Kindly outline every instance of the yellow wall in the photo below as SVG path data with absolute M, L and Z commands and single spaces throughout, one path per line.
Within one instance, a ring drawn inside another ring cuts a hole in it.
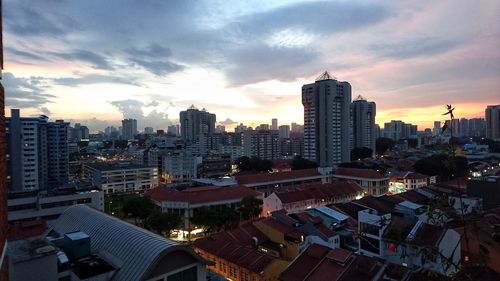
M 261 221 L 256 221 L 258 222 L 254 222 L 254 226 L 258 228 L 262 232 L 272 241 L 276 243 L 283 244 L 284 246 L 282 253 L 282 258 L 286 260 L 290 261 L 297 257 L 299 253 L 299 249 L 298 244 L 289 242 L 284 239 L 284 234 L 267 225 Z
M 262 275 L 252 272 L 245 268 L 239 266 L 226 260 L 211 254 L 201 249 L 196 248 L 196 252 L 200 254 L 204 258 L 214 262 L 214 265 L 210 266 L 207 266 L 208 269 L 222 276 L 231 280 L 238 281 L 265 281 L 278 280 L 278 278 L 281 273 L 286 267 L 289 262 L 281 260 L 276 260 L 269 265 L 264 271 L 264 274 Z M 230 274 L 230 267 L 237 269 L 236 276 Z M 241 277 L 241 272 L 247 273 L 247 279 L 243 280 Z M 220 263 L 225 263 L 225 271 L 219 267 Z

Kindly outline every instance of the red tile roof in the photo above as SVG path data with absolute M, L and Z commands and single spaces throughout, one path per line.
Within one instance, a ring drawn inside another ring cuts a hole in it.
M 374 170 L 368 169 L 352 168 L 340 167 L 335 170 L 335 175 L 351 177 L 365 178 L 370 179 L 382 179 L 389 178 Z
M 280 275 L 280 280 L 285 281 L 328 281 L 339 280 L 346 271 L 348 270 L 355 258 L 352 252 L 344 249 L 331 249 L 327 247 L 316 244 L 310 246 Z
M 281 233 L 285 236 L 291 238 L 295 240 L 300 240 L 303 235 L 303 233 L 299 230 L 285 224 L 272 217 L 269 217 L 262 220 L 261 221 L 261 222 L 270 227 L 276 230 Z
M 158 202 L 168 201 L 179 202 L 186 202 L 190 204 L 200 204 L 220 201 L 239 200 L 248 196 L 261 197 L 262 194 L 250 188 L 241 186 L 233 187 L 222 187 L 209 186 L 205 187 L 200 187 L 190 188 L 180 191 L 174 189 L 163 187 L 158 187 L 146 192 L 146 196 Z
M 319 200 L 323 199 L 328 200 L 350 196 L 355 195 L 363 191 L 361 187 L 357 184 L 351 181 L 334 181 L 334 182 L 322 184 L 323 183 L 311 183 L 287 188 L 286 191 L 278 192 L 276 194 L 283 204 L 304 201 L 314 199 Z
M 267 237 L 254 226 L 251 224 L 247 224 L 239 228 L 229 231 L 216 233 L 208 237 L 198 239 L 192 244 L 197 248 L 204 251 L 258 274 L 264 270 L 273 263 L 276 259 L 258 251 L 254 244 L 252 237 L 257 238 L 258 244 L 268 241 Z
M 311 169 L 295 170 L 286 172 L 268 173 L 261 173 L 257 174 L 236 176 L 236 180 L 238 184 L 242 185 L 249 184 L 255 184 L 260 183 L 280 181 L 298 179 L 310 177 L 317 177 L 321 175 L 315 167 Z
M 392 202 L 389 200 L 384 200 L 384 198 L 382 197 L 386 197 L 388 196 L 382 196 L 378 197 L 372 196 L 366 196 L 358 200 L 354 201 L 355 203 L 369 208 L 381 213 L 389 213 L 393 211 L 395 206 L 397 204 L 396 202 Z

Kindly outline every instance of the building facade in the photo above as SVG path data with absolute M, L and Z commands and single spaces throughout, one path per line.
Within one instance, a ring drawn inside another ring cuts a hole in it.
M 123 163 L 92 163 L 84 164 L 83 169 L 84 175 L 91 180 L 92 185 L 108 194 L 108 193 L 131 192 L 144 191 L 158 186 L 158 168 L 155 166 L 148 166 L 133 164 L 127 162 Z
M 185 111 L 180 111 L 180 127 L 181 135 L 182 139 L 186 142 L 193 142 L 197 140 L 200 134 L 204 134 L 215 133 L 216 115 L 208 112 L 205 109 L 199 110 L 193 106 L 192 106 Z
M 11 118 L 7 118 L 7 127 L 8 155 L 7 162 L 9 191 L 16 192 L 48 189 L 67 185 L 69 178 L 69 167 L 68 134 L 69 123 L 59 120 L 55 122 L 49 122 L 47 116 L 33 117 L 20 117 L 20 111 L 17 109 L 11 109 Z
M 1 80 L 1 72 L 3 68 L 2 20 L 2 1 L 0 0 L 0 281 L 5 281 L 8 279 L 7 272 L 7 262 L 5 258 L 5 254 L 7 246 L 7 176 L 6 143 L 5 108 L 5 104 L 4 89 Z
M 500 139 L 500 105 L 488 105 L 485 111 L 486 129 L 486 138 L 496 140 Z
M 137 128 L 137 120 L 135 119 L 126 119 L 122 120 L 122 139 L 127 140 L 133 140 L 136 134 L 138 133 Z
M 304 107 L 304 158 L 318 163 L 319 167 L 331 166 L 335 166 L 343 162 L 350 162 L 350 115 L 351 93 L 351 85 L 347 82 L 338 81 L 327 72 L 316 79 L 315 83 L 303 85 L 302 90 L 302 103 Z
M 242 145 L 244 149 L 244 155 L 248 157 L 257 157 L 257 158 L 270 160 L 279 159 L 281 155 L 280 148 L 279 131 L 265 130 L 256 131 L 252 130 L 248 130 L 243 133 Z
M 353 148 L 359 148 L 364 147 L 369 148 L 375 153 L 375 132 L 376 128 L 375 126 L 376 106 L 375 102 L 369 102 L 359 95 L 358 98 L 352 102 L 352 108 L 353 136 Z

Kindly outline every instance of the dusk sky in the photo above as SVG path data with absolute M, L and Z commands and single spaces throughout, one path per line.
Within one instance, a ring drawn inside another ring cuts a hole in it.
M 63 119 L 88 125 L 93 132 L 109 125 L 117 126 L 122 118 L 137 118 L 140 131 L 147 125 L 160 129 L 178 121 L 179 112 L 193 105 L 217 114 L 217 120 L 231 127 L 241 122 L 254 126 L 278 118 L 280 124 L 303 123 L 303 108 L 301 102 L 301 86 L 312 81 L 326 69 L 339 80 L 351 82 L 354 98 L 359 95 L 377 103 L 377 124 L 396 119 L 419 124 L 419 130 L 432 126 L 433 120 L 443 120 L 444 105 L 451 103 L 456 107 L 456 117 L 484 117 L 484 108 L 489 104 L 500 104 L 500 1 L 330 1 L 326 2 L 308 1 L 178 1 L 88 0 L 80 1 L 58 0 L 4 0 L 4 33 L 5 65 L 3 74 L 7 108 L 21 108 L 22 115 L 48 114 L 52 119 Z

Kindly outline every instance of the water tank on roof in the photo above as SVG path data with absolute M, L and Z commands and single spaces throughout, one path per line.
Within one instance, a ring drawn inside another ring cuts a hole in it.
M 78 231 L 76 232 L 66 233 L 64 236 L 64 252 L 72 259 L 79 259 L 90 255 L 90 236 L 83 232 Z

